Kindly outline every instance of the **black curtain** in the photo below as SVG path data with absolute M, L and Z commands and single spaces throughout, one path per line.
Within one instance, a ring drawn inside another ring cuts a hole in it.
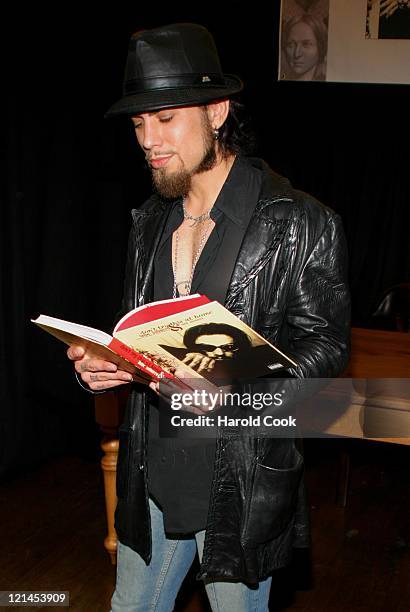
M 1 156 L 0 329 L 1 387 L 0 445 L 0 476 L 27 467 L 64 452 L 95 453 L 99 437 L 94 421 L 93 400 L 76 385 L 62 345 L 30 324 L 29 319 L 43 313 L 108 329 L 120 302 L 130 209 L 139 205 L 150 192 L 150 183 L 127 120 L 104 121 L 104 111 L 119 97 L 129 35 L 138 29 L 176 21 L 197 21 L 208 27 L 216 38 L 225 71 L 239 74 L 246 83 L 244 99 L 252 116 L 259 143 L 259 153 L 280 173 L 290 178 L 295 187 L 307 191 L 342 214 L 349 246 L 354 325 L 366 325 L 375 300 L 386 286 L 409 280 L 410 259 L 408 245 L 409 211 L 409 86 L 276 82 L 279 4 L 245 8 L 240 2 L 228 2 L 223 17 L 209 7 L 145 8 L 123 1 L 107 12 L 98 7 L 86 17 L 79 6 L 59 4 L 54 15 L 36 5 L 30 14 L 17 8 L 6 24 L 3 58 L 8 58 L 4 79 Z

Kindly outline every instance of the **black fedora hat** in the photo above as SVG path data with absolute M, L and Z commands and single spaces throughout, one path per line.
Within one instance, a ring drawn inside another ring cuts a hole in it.
M 230 96 L 240 91 L 243 87 L 241 80 L 235 75 L 223 74 L 214 40 L 208 30 L 201 25 L 188 23 L 178 23 L 139 32 L 133 35 L 130 41 L 123 87 L 123 97 L 110 108 L 105 116 L 129 115 L 157 110 L 163 108 L 202 104 L 218 99 Z

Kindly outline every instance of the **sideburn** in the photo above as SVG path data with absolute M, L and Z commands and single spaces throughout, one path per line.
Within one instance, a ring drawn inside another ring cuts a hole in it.
M 217 164 L 216 143 L 213 133 L 212 127 L 205 112 L 202 121 L 203 132 L 204 154 L 202 159 L 196 167 L 190 172 L 184 170 L 167 176 L 166 171 L 161 169 L 152 171 L 152 181 L 154 189 L 165 199 L 175 199 L 179 197 L 186 197 L 191 189 L 191 181 L 193 176 L 210 170 Z

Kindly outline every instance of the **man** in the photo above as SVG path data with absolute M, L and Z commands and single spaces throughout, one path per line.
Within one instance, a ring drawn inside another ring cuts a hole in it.
M 236 117 L 237 105 L 229 98 L 243 88 L 238 77 L 223 74 L 212 37 L 203 27 L 193 24 L 176 24 L 138 33 L 131 38 L 125 77 L 124 97 L 107 112 L 111 116 L 125 114 L 131 116 L 137 140 L 149 163 L 156 193 L 133 214 L 122 308 L 127 311 L 146 302 L 199 292 L 217 300 L 295 360 L 299 366 L 288 371 L 289 377 L 335 377 L 346 364 L 348 349 L 349 308 L 344 240 L 338 216 L 305 194 L 293 190 L 288 181 L 272 172 L 262 160 L 247 158 L 240 154 L 244 136 Z M 151 383 L 150 390 L 134 383 L 120 435 L 117 480 L 116 528 L 119 542 L 116 590 L 112 599 L 112 610 L 173 610 L 175 597 L 198 549 L 201 562 L 200 572 L 213 610 L 235 612 L 267 609 L 272 571 L 289 563 L 293 546 L 308 546 L 308 536 L 302 478 L 303 461 L 292 440 L 244 437 L 240 431 L 219 430 L 217 440 L 166 439 L 158 436 L 157 386 Z M 67 351 L 82 379 L 95 392 L 130 382 L 128 376 L 109 363 L 93 360 L 77 346 Z

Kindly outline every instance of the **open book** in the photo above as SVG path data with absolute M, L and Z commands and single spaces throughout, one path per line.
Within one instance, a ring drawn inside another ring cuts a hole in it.
M 271 344 L 218 302 L 209 300 L 206 296 L 195 294 L 174 299 L 155 302 L 137 308 L 127 313 L 116 325 L 112 336 L 94 328 L 43 315 L 31 321 L 43 329 L 69 345 L 76 344 L 83 346 L 93 356 L 116 363 L 119 367 L 133 374 L 136 380 L 145 381 L 150 380 L 175 379 L 175 371 L 184 371 L 184 379 L 204 378 L 210 382 L 263 376 L 297 365 L 293 360 Z

